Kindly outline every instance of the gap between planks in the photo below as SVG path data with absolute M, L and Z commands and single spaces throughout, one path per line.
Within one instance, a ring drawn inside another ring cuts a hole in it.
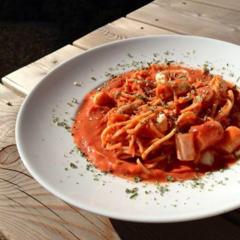
M 58 66 L 64 62 L 81 53 L 85 51 L 80 48 L 75 47 L 71 45 L 67 45 L 54 52 L 34 62 L 15 71 L 9 74 L 2 78 L 3 84 L 22 95 L 26 95 L 51 71 Z
M 190 0 L 179 1 L 179 0 L 156 0 L 153 2 L 159 6 L 159 7 L 166 8 L 169 10 L 180 12 L 186 15 L 188 15 L 194 18 L 200 17 L 198 18 L 200 19 L 204 19 L 204 20 L 219 23 L 237 28 L 239 27 L 240 17 L 240 12 L 237 12 L 229 9 L 225 9 L 218 7 L 210 5 L 207 5 L 203 3 L 197 2 Z
M 230 10 L 226 10 L 222 9 L 217 13 L 211 13 L 213 7 L 208 5 L 204 5 L 205 10 L 201 8 L 202 13 L 196 9 L 196 3 L 190 3 L 195 7 L 188 8 L 181 6 L 182 2 L 162 0 L 151 3 L 127 15 L 127 18 L 131 19 L 157 27 L 163 28 L 167 29 L 171 31 L 175 31 L 181 34 L 187 34 L 205 36 L 240 44 L 240 31 L 238 26 L 235 21 L 238 17 L 234 16 L 230 17 Z M 228 24 L 221 22 L 225 12 L 228 13 Z M 186 5 L 191 1 L 185 1 Z M 203 15 L 205 11 L 208 15 Z
M 212 1 L 212 5 L 206 4 L 206 0 L 188 0 L 184 1 L 170 0 L 157 0 L 127 15 L 127 18 L 121 18 L 98 29 L 75 41 L 73 45 L 68 45 L 44 57 L 39 60 L 9 74 L 2 79 L 4 84 L 10 88 L 23 95 L 28 94 L 31 90 L 39 81 L 45 77 L 47 73 L 63 62 L 84 51 L 83 49 L 88 49 L 96 46 L 102 44 L 116 40 L 146 35 L 163 34 L 196 34 L 221 39 L 236 43 L 240 43 L 240 32 L 237 23 L 240 19 L 239 14 L 229 9 L 224 9 L 219 6 L 224 4 L 225 1 Z M 231 1 L 227 6 L 235 6 L 238 10 L 238 3 Z M 217 9 L 216 5 L 219 3 Z
M 24 67 L 19 69 L 14 72 L 9 74 L 2 79 L 4 84 L 5 85 L 10 88 L 22 95 L 27 95 L 33 88 L 39 82 L 53 69 L 60 64 L 65 61 L 79 54 L 84 52 L 84 49 L 88 49 L 96 46 L 116 40 L 129 38 L 139 36 L 149 35 L 164 34 L 176 34 L 173 32 L 169 31 L 138 22 L 134 20 L 123 18 L 121 18 L 100 28 L 77 40 L 72 44 L 75 46 L 68 45 Z
M 240 11 L 240 1 L 238 0 L 210 0 L 212 1 L 206 0 L 191 0 L 192 2 L 196 2 L 207 5 L 214 6 L 220 8 L 228 9 L 236 11 Z
M 118 40 L 135 37 L 140 36 L 151 35 L 172 34 L 176 34 L 175 32 L 166 30 L 162 28 L 152 26 L 148 24 L 141 23 L 141 22 L 130 19 L 125 18 L 121 18 L 117 20 L 97 29 L 93 31 L 81 38 L 73 42 L 73 45 L 80 48 L 87 49 L 95 47 L 99 45 Z

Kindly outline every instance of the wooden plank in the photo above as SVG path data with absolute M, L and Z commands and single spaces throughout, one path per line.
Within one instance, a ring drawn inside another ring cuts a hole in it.
M 205 3 L 206 5 L 210 5 L 219 7 L 233 10 L 238 11 L 240 11 L 240 1 L 238 0 L 210 0 L 212 1 L 206 0 L 190 0 L 194 2 Z
M 30 240 L 36 239 L 40 240 L 87 239 L 97 239 L 102 240 L 109 239 L 119 239 L 110 222 L 107 218 L 103 217 L 75 208 L 55 197 L 40 186 L 25 169 L 19 158 L 15 143 L 15 138 L 14 133 L 16 116 L 23 99 L 2 85 L 0 85 L 0 190 L 0 230 L 10 239 L 15 240 L 19 239 Z
M 196 16 L 209 21 L 215 21 L 215 22 L 224 24 L 238 28 L 238 27 L 240 20 L 240 14 L 235 11 L 214 6 L 198 2 L 194 2 L 190 0 L 178 1 L 180 0 L 155 0 L 154 3 L 161 7 L 167 8 L 167 9 L 183 13 L 190 16 L 195 17 L 197 17 Z
M 173 32 L 151 26 L 128 19 L 122 18 L 104 26 L 98 29 L 78 40 L 74 41 L 74 46 L 68 45 L 42 58 L 35 62 L 28 65 L 9 74 L 2 79 L 4 84 L 5 85 L 23 95 L 28 94 L 31 90 L 47 73 L 60 64 L 74 56 L 78 55 L 79 53 L 83 52 L 83 49 L 87 49 L 104 43 L 116 40 L 121 39 L 137 36 L 147 35 L 152 34 L 173 34 Z
M 2 79 L 4 84 L 5 85 L 17 91 L 22 94 L 28 94 L 31 90 L 46 74 L 52 70 L 57 66 L 67 60 L 83 52 L 83 50 L 75 47 L 71 45 L 67 45 L 62 48 L 40 59 L 35 62 L 21 68 L 7 75 Z
M 239 44 L 240 42 L 240 33 L 239 28 L 234 27 L 226 25 L 213 21 L 208 20 L 198 15 L 194 16 L 189 12 L 182 12 L 177 10 L 169 9 L 168 7 L 160 6 L 154 3 L 151 3 L 127 15 L 127 18 L 133 19 L 138 21 L 169 30 L 184 34 L 190 34 L 210 37 L 219 39 Z
M 79 47 L 86 49 L 94 47 L 98 45 L 117 40 L 124 39 L 132 37 L 148 35 L 165 34 L 175 34 L 171 31 L 166 31 L 168 30 L 158 28 L 142 23 L 129 19 L 123 18 L 121 18 L 100 28 L 73 42 L 73 45 Z

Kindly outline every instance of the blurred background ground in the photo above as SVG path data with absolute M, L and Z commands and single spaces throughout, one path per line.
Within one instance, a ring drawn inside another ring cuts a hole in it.
M 149 0 L 63 0 L 0 0 L 0 78 L 9 73 L 69 43 L 93 30 L 126 14 L 150 2 Z

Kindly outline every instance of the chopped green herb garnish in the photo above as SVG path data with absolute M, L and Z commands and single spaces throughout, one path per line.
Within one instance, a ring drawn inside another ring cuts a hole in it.
M 72 98 L 72 103 L 78 104 L 78 100 L 76 98 Z
M 81 87 L 82 85 L 82 84 L 78 82 L 74 82 L 74 86 L 76 86 Z
M 53 123 L 54 123 L 58 126 L 63 127 L 67 130 L 69 131 L 70 130 L 70 126 L 67 124 L 67 120 L 65 119 L 62 121 L 59 120 L 59 118 L 54 116 L 53 119 Z
M 57 123 L 59 120 L 59 118 L 58 117 L 54 117 L 53 119 L 53 123 Z
M 137 189 L 139 188 L 134 187 L 136 188 L 131 189 L 127 188 L 126 191 L 127 194 L 133 193 L 139 190 Z
M 166 179 L 167 179 L 168 182 L 174 182 L 175 180 L 173 176 L 169 175 L 168 175 Z
M 87 164 L 86 169 L 87 171 L 94 172 L 94 166 L 91 164 Z
M 205 184 L 204 183 L 199 180 L 201 179 L 196 178 L 195 180 L 194 178 L 191 184 L 191 187 L 194 188 L 198 188 L 203 189 L 203 188 Z
M 128 188 L 124 191 L 128 194 L 132 194 L 130 196 L 130 199 L 134 198 L 138 196 L 138 189 L 136 186 L 135 188 L 129 189 Z
M 162 185 L 159 185 L 158 183 L 157 188 L 158 192 L 159 191 L 161 196 L 163 196 L 166 192 L 170 191 L 169 190 L 168 186 L 164 185 L 166 186 Z
M 205 63 L 203 66 L 204 73 L 208 74 L 210 72 L 208 64 Z
M 87 156 L 82 152 L 79 150 L 79 154 L 83 157 Z
M 133 193 L 130 197 L 130 199 L 136 198 L 138 195 L 138 193 L 137 192 Z
M 172 64 L 173 62 L 174 64 L 174 60 L 169 60 L 165 59 L 165 63 L 168 65 Z
M 133 54 L 132 56 L 129 52 L 128 55 L 127 53 L 128 57 L 133 58 Z
M 64 122 L 57 122 L 57 126 L 63 127 L 67 130 L 71 129 L 70 128 L 70 125 L 69 127 L 67 123 L 63 121 Z
M 70 165 L 71 168 L 76 169 L 78 168 L 77 165 L 71 162 Z
M 98 80 L 94 77 L 92 77 L 90 78 L 94 81 Z
M 137 183 L 141 181 L 141 178 L 137 176 L 135 178 L 134 176 L 134 181 Z

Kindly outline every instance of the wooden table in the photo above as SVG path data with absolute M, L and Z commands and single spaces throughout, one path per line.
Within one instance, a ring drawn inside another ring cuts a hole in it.
M 181 0 L 157 0 L 121 18 L 102 27 L 48 55 L 4 77 L 0 86 L 0 230 L 9 239 L 39 240 L 82 239 L 132 239 L 193 239 L 240 239 L 240 229 L 238 225 L 240 221 L 240 214 L 238 210 L 225 215 L 199 221 L 171 224 L 144 224 L 125 222 L 110 219 L 90 213 L 72 206 L 49 193 L 38 184 L 26 170 L 21 162 L 16 148 L 14 132 L 16 116 L 23 99 L 31 90 L 48 72 L 61 63 L 95 46 L 115 40 L 151 34 L 188 34 L 206 36 L 224 40 L 235 43 L 240 44 L 240 0 Z

